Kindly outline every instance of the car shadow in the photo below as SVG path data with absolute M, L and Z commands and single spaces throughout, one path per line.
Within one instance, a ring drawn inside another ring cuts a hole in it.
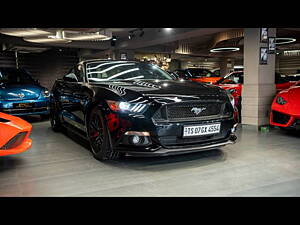
M 274 131 L 278 132 L 278 134 L 284 135 L 286 136 L 295 137 L 299 138 L 300 136 L 300 130 L 290 129 L 288 129 L 286 130 L 275 127 L 271 129 L 275 130 Z
M 24 159 L 17 157 L 12 156 L 14 155 L 10 155 L 6 156 L 1 156 L 0 159 L 0 173 L 3 172 L 14 169 L 20 166 L 24 165 Z
M 30 115 L 26 116 L 17 116 L 24 120 L 30 123 L 34 123 L 48 121 L 50 120 L 47 118 L 43 118 L 43 119 L 38 115 Z
M 117 160 L 109 161 L 104 161 L 105 164 L 117 167 L 122 168 L 137 170 L 160 171 L 184 168 L 189 168 L 206 166 L 217 163 L 225 161 L 227 157 L 227 153 L 219 149 L 212 149 L 214 150 L 203 151 L 183 154 L 179 155 L 163 156 L 143 157 L 125 156 Z

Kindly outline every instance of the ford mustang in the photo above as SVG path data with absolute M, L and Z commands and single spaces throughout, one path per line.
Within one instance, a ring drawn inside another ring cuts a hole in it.
M 270 122 L 271 125 L 280 127 L 286 129 L 291 129 L 289 128 L 300 130 L 300 81 L 293 86 L 288 89 L 282 91 L 278 93 L 276 97 L 274 99 L 271 107 Z
M 6 68 L 0 68 L 0 111 L 8 114 L 20 116 L 27 115 L 41 115 L 41 117 L 47 117 L 49 114 L 49 98 L 50 94 L 48 90 L 40 85 L 37 81 L 32 78 L 28 72 L 22 69 Z
M 29 123 L 17 117 L 9 115 L 2 113 L 0 113 L 0 156 L 2 156 L 16 154 L 20 153 L 25 151 L 31 147 L 32 141 L 29 137 L 32 127 Z
M 144 62 L 104 60 L 90 60 L 81 62 L 72 69 L 61 79 L 56 80 L 51 93 L 50 102 L 50 120 L 53 131 L 58 131 L 64 128 L 69 129 L 88 140 L 91 146 L 91 150 L 96 159 L 103 160 L 114 159 L 124 154 L 149 156 L 177 154 L 212 149 L 234 143 L 236 138 L 235 131 L 237 123 L 234 117 L 233 97 L 224 90 L 216 86 L 183 80 L 177 80 L 158 67 Z

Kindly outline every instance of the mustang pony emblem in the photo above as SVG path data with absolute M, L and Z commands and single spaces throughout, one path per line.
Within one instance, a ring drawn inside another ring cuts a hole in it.
M 191 112 L 195 113 L 197 115 L 206 110 L 206 108 L 204 107 L 200 108 L 194 107 L 191 109 Z
M 25 96 L 25 94 L 24 93 L 20 93 L 17 95 L 21 98 L 24 98 Z

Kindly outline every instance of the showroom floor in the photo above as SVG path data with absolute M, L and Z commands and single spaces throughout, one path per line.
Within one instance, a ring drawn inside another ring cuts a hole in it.
M 33 124 L 33 129 L 32 133 L 33 145 L 30 150 L 22 154 L 0 158 L 0 196 L 300 196 L 300 134 L 287 134 L 279 130 L 273 130 L 268 133 L 259 133 L 247 128 L 239 129 L 238 136 L 238 142 L 234 145 L 228 146 L 223 149 L 171 157 L 139 158 L 127 157 L 118 161 L 107 162 L 103 163 L 94 159 L 85 144 L 81 145 L 77 138 L 72 135 L 52 132 L 48 121 L 39 121 L 32 118 Z M 73 141 L 69 136 L 73 137 Z

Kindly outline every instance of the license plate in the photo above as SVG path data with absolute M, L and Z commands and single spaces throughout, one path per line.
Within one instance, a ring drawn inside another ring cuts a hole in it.
M 15 105 L 14 103 L 14 108 L 32 108 L 34 104 L 32 103 L 16 103 Z
M 208 135 L 213 134 L 220 133 L 221 124 L 219 123 L 215 123 L 217 124 L 200 125 L 186 126 L 184 126 L 183 133 L 183 137 L 199 136 L 204 135 Z

